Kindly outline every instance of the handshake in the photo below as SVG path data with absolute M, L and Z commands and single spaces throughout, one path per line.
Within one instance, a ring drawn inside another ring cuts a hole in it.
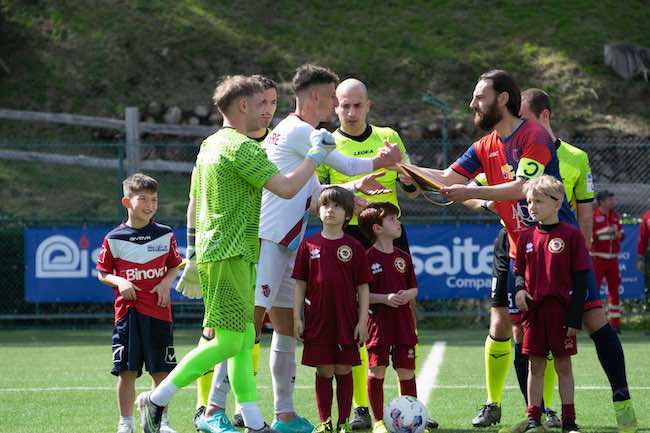
M 331 151 L 335 149 L 336 145 L 334 137 L 330 132 L 323 128 L 312 131 L 310 135 L 310 148 L 306 156 L 308 158 L 312 160 L 317 166 L 323 163 Z

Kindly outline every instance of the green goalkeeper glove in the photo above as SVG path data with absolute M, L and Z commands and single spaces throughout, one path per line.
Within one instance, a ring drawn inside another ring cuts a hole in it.
M 184 265 L 183 271 L 175 289 L 184 296 L 190 299 L 198 299 L 202 297 L 202 294 L 196 262 L 196 255 L 193 247 L 188 246 L 186 252 L 186 257 L 183 261 Z
M 333 151 L 336 146 L 334 137 L 330 132 L 323 128 L 312 131 L 310 135 L 310 143 L 311 147 L 307 153 L 306 157 L 312 160 L 317 166 L 323 163 L 331 151 Z

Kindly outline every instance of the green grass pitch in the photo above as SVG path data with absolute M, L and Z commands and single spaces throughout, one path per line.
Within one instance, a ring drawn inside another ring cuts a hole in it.
M 0 332 L 0 433 L 62 432 L 69 433 L 115 432 L 118 419 L 114 377 L 108 373 L 111 365 L 110 326 L 103 330 L 78 330 L 38 329 Z M 473 432 L 470 422 L 485 398 L 483 370 L 483 343 L 486 334 L 482 331 L 428 331 L 420 331 L 421 349 L 421 367 L 434 342 L 440 341 L 446 344 L 436 383 L 427 405 L 431 416 L 440 422 L 440 432 Z M 598 363 L 593 345 L 586 335 L 579 337 L 579 353 L 573 361 L 576 384 L 576 407 L 578 424 L 588 433 L 617 431 L 606 378 Z M 650 430 L 650 338 L 638 332 L 625 332 L 622 337 L 626 355 L 628 378 L 642 432 Z M 298 365 L 295 400 L 297 411 L 314 422 L 317 418 L 313 387 L 314 369 Z M 194 410 L 196 390 L 193 386 L 179 392 L 170 407 L 171 425 L 180 433 L 194 432 L 191 420 Z M 268 362 L 268 347 L 271 338 L 267 333 L 263 338 L 262 359 L 258 382 L 259 395 L 262 412 L 270 423 L 272 413 L 272 396 Z M 523 400 L 516 386 L 514 371 L 510 371 L 503 406 L 502 426 L 509 425 L 522 418 L 524 411 Z M 198 330 L 182 329 L 176 331 L 177 356 L 182 356 L 193 347 L 199 334 Z M 385 384 L 386 402 L 398 394 L 394 375 L 389 373 Z M 151 381 L 145 376 L 138 381 L 138 391 L 147 388 Z M 553 407 L 558 410 L 560 404 L 557 392 Z M 499 428 L 493 427 L 480 432 L 496 432 Z

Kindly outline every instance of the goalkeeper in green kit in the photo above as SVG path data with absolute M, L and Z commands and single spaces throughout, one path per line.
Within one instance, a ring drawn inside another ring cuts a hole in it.
M 255 279 L 255 267 L 259 254 L 258 230 L 262 187 L 283 198 L 291 198 L 312 178 L 315 169 L 335 146 L 326 140 L 326 135 L 315 133 L 310 137 L 311 148 L 303 162 L 290 173 L 283 175 L 268 159 L 259 144 L 245 135 L 249 131 L 260 128 L 260 113 L 263 103 L 263 87 L 257 79 L 241 76 L 225 77 L 216 87 L 214 100 L 224 119 L 222 128 L 204 141 L 198 154 L 191 187 L 191 195 L 196 201 L 196 260 L 205 308 L 204 327 L 215 328 L 215 339 L 190 351 L 154 391 L 140 394 L 137 398 L 144 433 L 159 433 L 161 413 L 177 391 L 191 383 L 218 363 L 228 359 L 229 376 L 235 396 L 240 403 L 247 432 L 272 432 L 260 414 L 252 367 L 251 352 L 255 338 L 253 319 Z M 223 431 L 237 431 L 231 426 L 224 426 Z

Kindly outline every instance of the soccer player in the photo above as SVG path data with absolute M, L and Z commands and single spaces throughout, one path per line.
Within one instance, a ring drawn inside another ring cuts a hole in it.
M 585 241 L 579 229 L 573 225 L 559 221 L 558 214 L 563 202 L 564 188 L 560 180 L 548 175 L 529 180 L 523 187 L 531 217 L 538 221 L 538 225 L 520 234 L 517 245 L 516 263 L 513 271 L 516 282 L 516 305 L 523 313 L 523 353 L 529 357 L 530 373 L 528 377 L 528 415 L 527 432 L 546 432 L 541 423 L 541 406 L 547 353 L 553 353 L 555 369 L 559 377 L 559 389 L 562 402 L 562 431 L 568 433 L 580 431 L 575 423 L 574 386 L 570 356 L 577 354 L 576 336 L 581 328 L 582 317 L 587 289 L 587 280 L 591 265 Z
M 637 256 L 636 267 L 639 272 L 644 273 L 645 279 L 645 285 L 646 307 L 650 299 L 650 253 L 648 249 L 650 234 L 650 209 L 643 214 L 642 221 L 641 220 L 639 237 L 637 245 Z
M 117 433 L 135 433 L 135 420 L 133 414 L 133 407 L 135 399 L 135 381 L 142 373 L 143 362 L 157 387 L 176 364 L 173 340 L 170 294 L 171 286 L 178 273 L 178 267 L 182 261 L 177 251 L 175 238 L 171 227 L 153 222 L 158 203 L 158 181 L 139 172 L 124 179 L 122 204 L 127 210 L 128 218 L 105 237 L 96 265 L 99 281 L 112 287 L 115 293 L 115 323 L 112 340 L 113 360 L 112 374 L 118 377 L 117 393 L 120 415 Z M 166 413 L 162 414 L 160 431 L 164 433 L 176 433 L 169 425 Z
M 260 261 L 257 268 L 255 303 L 256 330 L 259 335 L 264 315 L 268 312 L 274 329 L 269 363 L 272 376 L 275 418 L 271 427 L 283 433 L 310 433 L 314 427 L 305 419 L 295 414 L 293 403 L 293 392 L 296 367 L 295 356 L 296 341 L 293 330 L 293 282 L 291 274 L 295 258 L 295 252 L 303 238 L 307 215 L 312 203 L 312 197 L 317 197 L 322 187 L 315 176 L 294 198 L 287 200 L 268 191 L 263 191 L 259 236 L 261 240 Z M 292 170 L 307 152 L 310 134 L 318 134 L 327 142 L 334 144 L 334 139 L 330 133 L 323 129 L 316 131 L 315 127 L 321 122 L 329 120 L 337 103 L 335 90 L 338 79 L 337 75 L 328 69 L 317 65 L 305 64 L 297 68 L 292 84 L 296 100 L 296 110 L 277 125 L 264 142 L 269 159 L 282 173 Z M 335 149 L 325 160 L 326 164 L 349 175 L 365 173 L 393 165 L 401 160 L 399 147 L 387 144 L 373 159 L 347 157 Z M 364 180 L 353 182 L 359 189 Z
M 161 413 L 178 390 L 188 385 L 217 364 L 228 359 L 231 384 L 242 409 L 242 415 L 248 432 L 270 432 L 259 411 L 254 378 L 252 372 L 252 349 L 255 338 L 255 329 L 253 321 L 253 302 L 255 278 L 255 265 L 259 256 L 258 229 L 262 187 L 284 198 L 291 198 L 312 178 L 316 166 L 324 161 L 330 150 L 317 134 L 312 137 L 312 146 L 301 163 L 297 164 L 291 172 L 282 175 L 257 143 L 246 136 L 246 132 L 261 128 L 260 112 L 264 101 L 263 87 L 257 80 L 242 76 L 228 76 L 220 82 L 215 91 L 214 100 L 224 119 L 223 128 L 205 140 L 198 155 L 191 190 L 196 202 L 196 258 L 205 308 L 203 327 L 215 329 L 215 339 L 190 351 L 154 391 L 140 394 L 137 399 L 140 409 L 144 433 L 159 433 Z M 236 432 L 224 414 L 218 427 L 219 431 Z
M 559 166 L 552 137 L 538 123 L 519 118 L 521 96 L 517 85 L 506 71 L 494 70 L 481 75 L 475 87 L 470 107 L 474 112 L 475 125 L 490 133 L 473 144 L 458 160 L 445 170 L 428 170 L 430 175 L 448 186 L 440 191 L 451 200 L 461 202 L 470 199 L 493 200 L 496 211 L 505 224 L 509 239 L 509 253 L 512 264 L 515 254 L 516 240 L 520 232 L 532 224 L 522 190 L 526 180 L 548 174 L 560 179 Z M 621 432 L 635 432 L 637 425 L 627 386 L 623 350 L 617 334 L 605 319 L 592 272 L 589 279 L 589 297 L 585 306 L 584 325 L 595 344 L 601 364 L 607 375 L 612 389 L 617 421 Z M 488 389 L 488 400 L 472 423 L 478 427 L 488 426 L 499 422 L 501 415 L 500 404 L 511 355 L 510 340 L 512 333 L 507 308 L 491 308 L 490 334 L 486 341 L 486 373 Z M 566 202 L 559 211 L 560 220 L 576 224 L 575 217 Z M 476 186 L 466 185 L 468 179 L 474 178 L 479 172 L 485 172 L 489 186 Z
M 217 374 L 213 377 L 213 370 L 210 370 L 197 379 L 197 402 L 194 423 L 197 430 L 208 429 L 207 419 L 200 419 L 205 413 L 207 418 L 213 417 L 215 413 L 225 410 L 227 395 L 230 390 L 230 384 L 227 374 L 227 363 L 220 363 L 216 368 Z M 187 225 L 188 231 L 186 256 L 189 260 L 190 264 L 184 271 L 175 289 L 191 299 L 202 297 L 194 260 L 195 228 L 195 216 L 196 202 L 190 195 L 187 211 Z M 261 144 L 271 130 L 269 127 L 271 123 L 277 107 L 277 84 L 270 78 L 260 75 L 251 76 L 262 84 L 264 91 L 264 97 L 260 113 L 261 127 L 247 133 L 248 137 Z M 253 348 L 253 372 L 256 376 L 259 365 L 260 344 L 256 343 Z M 198 345 L 207 343 L 214 338 L 214 329 L 204 328 Z M 236 426 L 243 427 L 243 421 L 240 413 L 235 413 L 232 420 Z M 211 402 L 210 409 L 206 411 L 209 401 Z
M 621 281 L 618 258 L 620 250 L 620 241 L 624 239 L 624 231 L 618 214 L 615 210 L 614 194 L 606 190 L 598 192 L 596 197 L 598 205 L 593 211 L 593 240 L 590 251 L 592 257 L 597 287 L 601 285 L 603 279 L 607 281 L 608 295 L 608 308 L 609 324 L 620 334 L 620 327 L 621 307 L 619 290 Z
M 348 423 L 352 402 L 352 387 L 351 366 L 360 364 L 358 346 L 366 341 L 369 299 L 368 284 L 373 280 L 364 247 L 352 237 L 344 233 L 343 227 L 353 215 L 354 197 L 350 192 L 338 186 L 331 186 L 322 191 L 318 201 L 319 215 L 323 224 L 322 232 L 311 237 L 302 242 L 297 253 L 293 276 L 295 283 L 293 318 L 295 336 L 305 342 L 301 361 L 305 365 L 316 367 L 315 391 L 320 423 L 314 430 L 315 433 L 329 433 L 333 431 L 331 416 L 333 395 L 332 380 L 335 374 L 337 385 L 338 420 L 335 431 L 341 433 L 352 432 Z
M 371 104 L 365 84 L 358 79 L 348 78 L 340 83 L 335 90 L 338 103 L 336 112 L 341 126 L 333 133 L 336 143 L 336 149 L 344 155 L 365 158 L 374 158 L 384 147 L 386 142 L 398 144 L 402 157 L 402 161 L 409 161 L 404 144 L 397 132 L 392 129 L 369 124 L 367 118 Z M 354 395 L 354 408 L 350 424 L 354 430 L 371 428 L 371 422 L 368 406 L 367 384 L 368 356 L 366 347 L 362 346 L 360 351 L 361 365 L 353 367 Z M 358 196 L 369 202 L 390 202 L 398 208 L 397 187 L 398 176 L 396 172 L 383 170 L 385 174 L 377 180 L 391 192 L 372 196 L 357 192 Z M 328 165 L 322 165 L 317 170 L 320 181 L 324 183 L 341 184 L 358 179 L 360 176 L 349 176 Z M 345 231 L 356 238 L 368 249 L 372 243 L 359 229 L 357 217 L 353 216 Z M 409 248 L 406 231 L 402 225 L 401 235 L 394 243 L 403 251 L 408 252 Z M 418 194 L 413 189 L 410 179 L 400 175 L 401 184 L 408 196 L 412 198 Z
M 384 396 L 383 385 L 386 368 L 391 357 L 393 366 L 399 378 L 400 394 L 417 397 L 415 374 L 415 346 L 417 342 L 416 328 L 410 305 L 417 295 L 417 282 L 411 258 L 408 253 L 394 246 L 394 241 L 402 235 L 402 227 L 398 218 L 399 210 L 394 204 L 387 202 L 371 204 L 359 214 L 359 226 L 362 231 L 374 244 L 366 251 L 373 275 L 373 280 L 370 285 L 370 311 L 368 323 L 368 340 L 367 345 L 369 370 L 367 384 L 368 393 L 375 421 L 372 433 L 388 433 L 383 421 L 384 413 Z

